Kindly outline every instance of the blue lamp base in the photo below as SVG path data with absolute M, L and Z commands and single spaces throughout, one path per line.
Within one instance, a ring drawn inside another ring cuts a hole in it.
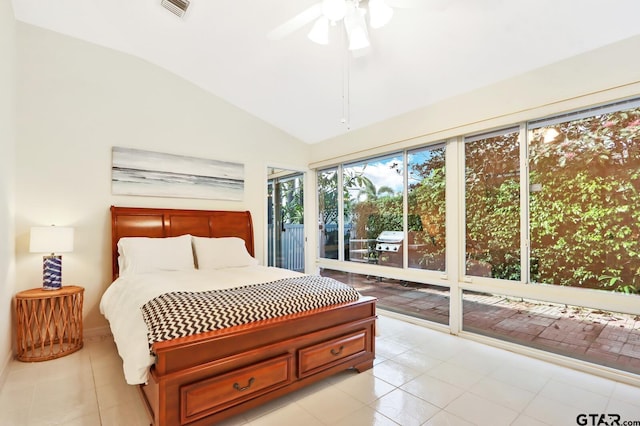
M 43 290 L 59 290 L 62 286 L 62 256 L 50 255 L 52 256 L 43 256 Z

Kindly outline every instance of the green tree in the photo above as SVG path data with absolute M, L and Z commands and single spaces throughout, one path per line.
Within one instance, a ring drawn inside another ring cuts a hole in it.
M 436 147 L 425 149 L 426 153 L 420 161 L 414 161 L 409 164 L 409 171 L 415 183 L 409 185 L 408 198 L 408 208 L 409 214 L 408 221 L 409 243 L 417 247 L 416 253 L 409 252 L 409 260 L 423 268 L 433 270 L 445 270 L 446 236 L 446 211 L 445 207 L 446 185 L 445 162 L 445 147 Z

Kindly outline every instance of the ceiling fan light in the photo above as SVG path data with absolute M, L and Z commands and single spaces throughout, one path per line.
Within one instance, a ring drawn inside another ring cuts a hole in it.
M 366 48 L 370 46 L 370 44 L 366 30 L 362 27 L 359 26 L 352 29 L 352 30 L 348 35 L 349 41 L 349 45 L 348 50 L 357 50 Z
M 370 44 L 367 32 L 364 16 L 366 12 L 364 9 L 359 8 L 354 5 L 349 5 L 344 21 L 344 25 L 349 43 L 348 50 L 354 50 L 363 49 L 370 46 Z
M 370 26 L 373 28 L 380 28 L 387 24 L 391 19 L 394 13 L 393 9 L 386 4 L 384 0 L 369 0 L 369 11 L 370 15 L 369 20 Z
M 323 45 L 327 45 L 329 41 L 329 21 L 327 17 L 321 15 L 315 22 L 312 28 L 308 34 L 308 38 L 314 42 Z
M 325 17 L 330 21 L 335 22 L 340 20 L 344 18 L 346 11 L 346 0 L 322 0 L 322 12 Z

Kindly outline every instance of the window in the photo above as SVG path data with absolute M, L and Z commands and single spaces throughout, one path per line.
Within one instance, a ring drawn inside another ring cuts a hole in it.
M 339 215 L 338 168 L 327 169 L 317 172 L 318 192 L 319 220 L 318 229 L 319 227 L 319 258 L 339 259 L 338 253 Z
M 435 146 L 409 151 L 407 155 L 408 183 L 408 266 L 412 268 L 445 271 L 445 242 L 446 238 L 445 227 L 445 146 L 440 144 Z
M 374 263 L 387 266 L 403 267 L 402 243 L 404 238 L 403 227 L 403 191 L 404 183 L 403 159 L 401 153 L 389 156 L 343 166 L 343 181 L 345 196 L 345 230 L 349 230 L 345 244 L 348 249 L 348 261 Z M 377 247 L 376 242 L 383 232 L 397 241 L 388 241 L 381 247 Z
M 519 281 L 521 277 L 520 240 L 520 214 L 519 143 L 519 127 L 506 130 L 465 138 L 465 184 L 466 256 L 465 271 L 466 275 Z
M 318 262 L 323 274 L 352 284 L 362 293 L 377 297 L 379 308 L 446 325 L 454 332 L 468 331 L 638 374 L 640 356 L 639 351 L 640 312 L 635 297 L 612 293 L 640 294 L 640 98 L 520 124 L 511 127 L 354 162 L 318 172 L 323 257 L 346 262 Z M 380 236 L 385 233 L 395 234 L 401 241 L 399 253 L 380 250 Z M 447 250 L 464 255 L 447 257 Z M 574 287 L 561 290 L 554 286 Z
M 630 109 L 615 111 L 592 111 L 574 114 L 564 118 L 544 120 L 530 125 L 529 147 L 530 211 L 530 274 L 532 282 L 635 293 L 640 289 L 640 109 L 637 105 Z

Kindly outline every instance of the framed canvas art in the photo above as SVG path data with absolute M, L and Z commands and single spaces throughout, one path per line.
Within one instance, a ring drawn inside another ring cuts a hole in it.
M 243 199 L 244 183 L 244 165 L 239 163 L 207 159 L 120 147 L 112 147 L 112 193 L 116 195 L 130 195 L 230 200 L 240 201 Z

